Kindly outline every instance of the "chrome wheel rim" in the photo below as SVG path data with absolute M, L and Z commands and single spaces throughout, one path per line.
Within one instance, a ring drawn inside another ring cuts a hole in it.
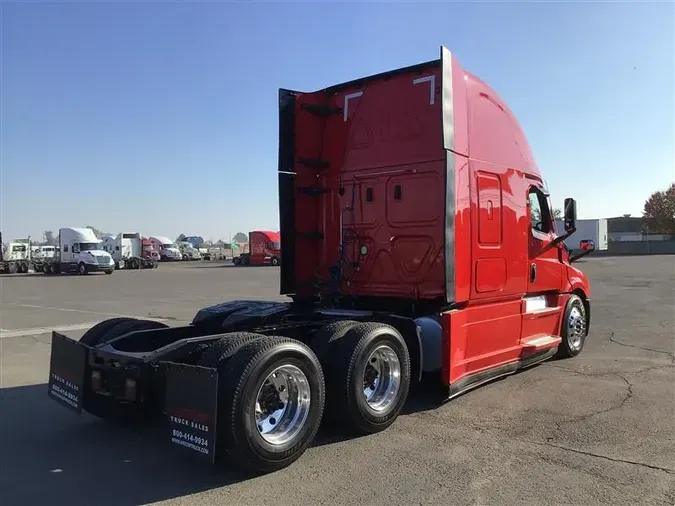
M 381 412 L 387 410 L 396 400 L 401 384 L 401 365 L 397 354 L 389 345 L 380 345 L 371 352 L 367 360 L 363 375 L 363 395 L 366 402 L 371 409 L 377 412 Z
M 568 326 L 567 331 L 569 347 L 576 351 L 581 348 L 583 338 L 585 333 L 586 325 L 585 319 L 581 309 L 577 307 L 573 307 L 569 314 L 567 324 Z
M 305 425 L 308 417 L 311 400 L 311 389 L 306 375 L 297 367 L 293 365 L 282 365 L 273 370 L 265 379 L 258 391 L 255 404 L 255 422 L 259 435 L 268 443 L 274 445 L 282 445 L 293 439 L 302 429 Z

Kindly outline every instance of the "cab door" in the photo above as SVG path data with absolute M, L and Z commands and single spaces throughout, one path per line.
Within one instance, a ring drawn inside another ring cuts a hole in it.
M 560 244 L 553 244 L 556 236 L 548 195 L 543 185 L 537 181 L 532 181 L 528 189 L 527 203 L 530 224 L 528 238 L 527 288 L 522 310 L 523 317 L 521 341 L 546 336 L 557 336 L 562 309 L 559 294 L 563 283 L 565 268 L 560 255 Z

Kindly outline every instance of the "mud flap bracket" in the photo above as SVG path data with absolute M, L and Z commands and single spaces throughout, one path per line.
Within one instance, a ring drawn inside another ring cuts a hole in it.
M 216 369 L 171 362 L 162 362 L 166 372 L 165 407 L 169 439 L 171 443 L 196 454 L 202 458 L 214 463 L 216 458 L 217 413 L 218 395 L 218 374 Z
M 60 333 L 53 331 L 50 361 L 50 370 L 48 384 L 48 396 L 62 405 L 78 414 L 82 414 L 87 360 L 89 347 Z

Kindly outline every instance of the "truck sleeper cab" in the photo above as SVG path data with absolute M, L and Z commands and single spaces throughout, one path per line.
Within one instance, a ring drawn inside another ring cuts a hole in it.
M 412 388 L 424 386 L 423 376 L 440 383 L 446 400 L 483 383 L 554 357 L 574 357 L 582 351 L 590 325 L 590 287 L 586 276 L 574 267 L 563 241 L 575 230 L 576 202 L 566 198 L 564 231 L 557 232 L 551 215 L 548 191 L 514 115 L 490 87 L 463 69 L 450 51 L 442 47 L 440 59 L 308 93 L 279 90 L 279 186 L 280 240 L 285 259 L 280 268 L 280 293 L 289 296 L 289 302 L 233 301 L 201 309 L 188 326 L 172 327 L 153 321 L 118 318 L 97 324 L 77 342 L 53 331 L 49 396 L 77 412 L 84 410 L 99 417 L 140 421 L 165 420 L 172 444 L 212 462 L 228 462 L 260 473 L 287 467 L 304 453 L 322 423 L 354 433 L 369 434 L 385 430 L 398 418 Z
M 180 251 L 174 243 L 169 238 L 162 236 L 154 236 L 149 238 L 159 253 L 161 261 L 175 261 L 182 260 L 182 256 Z
M 281 245 L 279 232 L 267 231 L 251 231 L 249 234 L 249 252 L 241 254 L 237 257 L 233 258 L 234 265 L 269 265 L 276 266 L 281 264 Z
M 103 248 L 112 256 L 115 265 L 115 269 L 129 269 L 156 268 L 158 260 L 156 260 L 146 253 L 144 249 L 143 240 L 140 233 L 121 233 L 116 236 L 105 236 L 103 239 Z
M 33 263 L 36 271 L 47 274 L 74 273 L 84 275 L 94 272 L 103 272 L 110 275 L 114 272 L 115 266 L 112 256 L 104 249 L 103 242 L 99 240 L 90 228 L 60 228 L 59 233 L 59 245 L 53 257 L 36 259 Z

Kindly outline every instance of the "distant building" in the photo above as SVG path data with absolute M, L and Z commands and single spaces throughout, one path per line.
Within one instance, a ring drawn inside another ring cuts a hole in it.
M 672 237 L 666 235 L 650 233 L 644 225 L 642 217 L 632 217 L 628 214 L 620 217 L 607 218 L 607 225 L 609 242 L 643 241 L 647 240 L 652 241 L 668 240 Z

